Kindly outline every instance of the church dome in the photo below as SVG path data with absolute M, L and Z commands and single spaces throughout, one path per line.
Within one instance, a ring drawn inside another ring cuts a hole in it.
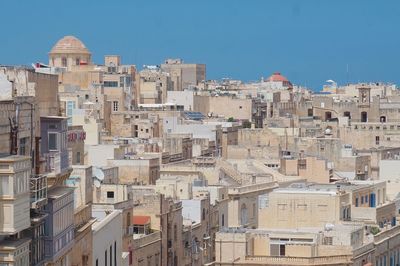
M 278 82 L 282 83 L 283 86 L 288 87 L 292 87 L 292 83 L 285 77 L 278 72 L 274 72 L 266 81 L 267 82 Z
M 90 52 L 82 42 L 77 38 L 73 36 L 65 36 L 56 43 L 50 52 L 50 54 L 89 54 L 90 56 Z
M 272 74 L 267 80 L 267 81 L 276 82 L 288 82 L 288 79 L 282 75 L 280 74 L 282 73 L 276 72 Z

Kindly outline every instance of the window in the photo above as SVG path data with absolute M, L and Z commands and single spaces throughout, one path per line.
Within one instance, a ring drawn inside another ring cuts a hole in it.
M 368 120 L 368 116 L 367 112 L 361 112 L 361 122 L 367 122 Z
M 332 245 L 333 243 L 333 237 L 324 237 L 323 242 L 324 245 Z
M 119 105 L 118 101 L 113 101 L 113 111 L 118 111 L 118 103 Z
M 48 149 L 51 151 L 57 151 L 58 149 L 58 133 L 48 133 Z
M 75 65 L 80 65 L 80 58 L 76 58 L 75 63 L 77 64 Z
M 356 197 L 355 202 L 355 207 L 358 207 L 358 197 Z
M 68 118 L 68 125 L 72 125 L 72 115 L 73 111 L 75 108 L 75 102 L 73 101 L 67 101 L 67 107 L 66 114 Z
M 270 247 L 270 254 L 273 256 L 285 256 L 285 245 L 283 244 L 279 245 L 281 244 L 271 244 Z
M 62 67 L 67 67 L 67 59 L 68 58 L 64 57 L 62 59 Z
M 330 112 L 325 112 L 325 120 L 328 121 L 332 119 L 332 113 Z
M 221 223 L 222 226 L 224 227 L 225 226 L 224 215 L 225 214 L 222 214 Z
M 279 252 L 280 250 L 280 256 L 285 256 L 285 245 L 280 245 Z
M 205 208 L 203 208 L 202 213 L 202 220 L 205 220 L 206 212 Z
M 377 135 L 375 139 L 376 141 L 376 145 L 379 145 L 380 141 L 380 137 L 378 136 Z
M 82 153 L 78 152 L 76 154 L 76 164 L 80 164 L 81 162 L 81 154 Z
M 114 198 L 114 191 L 107 191 L 107 198 Z
M 26 148 L 27 142 L 27 138 L 25 137 L 26 138 L 22 138 L 20 139 L 19 150 L 19 154 L 22 155 L 26 155 Z
M 118 81 L 104 81 L 104 87 L 118 87 Z

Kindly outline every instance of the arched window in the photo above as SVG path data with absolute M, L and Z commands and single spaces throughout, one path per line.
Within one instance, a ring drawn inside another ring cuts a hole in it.
M 380 122 L 385 123 L 386 121 L 386 116 L 380 116 Z

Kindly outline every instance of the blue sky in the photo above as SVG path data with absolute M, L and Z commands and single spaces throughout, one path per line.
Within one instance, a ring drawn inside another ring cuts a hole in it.
M 136 64 L 139 68 L 144 64 L 159 64 L 166 58 L 182 58 L 186 62 L 206 63 L 208 79 L 217 79 L 227 77 L 248 81 L 270 76 L 271 72 L 280 71 L 294 83 L 319 89 L 326 79 L 332 79 L 340 83 L 364 81 L 382 81 L 400 83 L 400 1 L 338 0 L 240 0 L 213 0 L 107 1 L 42 1 L 1 1 L 0 14 L 2 23 L 0 42 L 0 64 L 28 64 L 38 61 L 47 62 L 47 54 L 56 41 L 65 35 L 74 35 L 81 39 L 92 52 L 95 63 L 102 63 L 104 54 L 121 54 L 123 63 Z M 349 71 L 346 75 L 347 64 Z

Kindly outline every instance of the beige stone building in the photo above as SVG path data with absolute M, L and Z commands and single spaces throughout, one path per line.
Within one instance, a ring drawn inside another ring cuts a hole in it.
M 132 248 L 134 254 L 132 260 L 132 264 L 129 264 L 134 266 L 147 265 L 151 265 L 158 266 L 163 265 L 161 261 L 161 234 L 159 231 L 155 231 L 147 234 L 135 234 L 134 236 Z
M 209 116 L 216 117 L 222 117 L 227 119 L 232 118 L 242 120 L 252 121 L 252 108 L 253 106 L 252 99 L 247 99 L 237 98 L 230 96 L 224 96 L 198 95 L 194 95 L 193 111 L 197 111 Z M 229 108 L 225 107 L 229 106 Z
M 139 72 L 138 77 L 138 104 L 159 104 L 166 103 L 167 95 L 167 91 L 172 90 L 172 84 L 171 79 L 169 74 L 163 71 L 157 67 L 148 67 L 143 70 Z
M 119 171 L 119 177 L 120 183 L 135 183 L 150 184 L 154 184 L 159 177 L 160 167 L 160 159 L 157 155 L 147 154 L 142 154 L 138 156 L 135 155 L 124 158 L 120 158 L 110 159 L 107 160 L 109 166 L 114 166 L 118 167 Z
M 188 88 L 195 87 L 206 80 L 206 64 L 189 64 L 185 63 L 180 59 L 168 59 L 161 65 L 161 69 L 166 72 L 169 73 L 171 80 L 173 84 L 173 88 L 172 90 L 176 91 L 180 91 Z
M 351 202 L 349 193 L 343 190 L 332 188 L 321 189 L 299 185 L 299 187 L 282 188 L 275 190 L 268 195 L 268 207 L 259 210 L 258 225 L 261 228 L 290 228 L 313 227 L 323 227 L 326 223 L 336 224 L 350 219 Z
M 326 160 L 313 157 L 306 157 L 294 158 L 290 156 L 288 157 L 283 156 L 280 161 L 280 172 L 285 175 L 290 175 L 299 176 L 305 178 L 309 182 L 321 183 L 325 184 L 329 183 L 333 181 L 333 169 L 328 167 Z
M 161 265 L 183 265 L 183 258 L 182 231 L 183 226 L 182 209 L 182 203 L 170 198 L 166 198 L 161 194 L 154 194 L 154 192 L 147 193 L 140 195 L 139 191 L 143 191 L 143 187 L 137 186 L 135 188 L 134 195 L 138 201 L 138 203 L 134 208 L 134 215 L 143 215 L 151 217 L 151 230 L 161 231 Z

